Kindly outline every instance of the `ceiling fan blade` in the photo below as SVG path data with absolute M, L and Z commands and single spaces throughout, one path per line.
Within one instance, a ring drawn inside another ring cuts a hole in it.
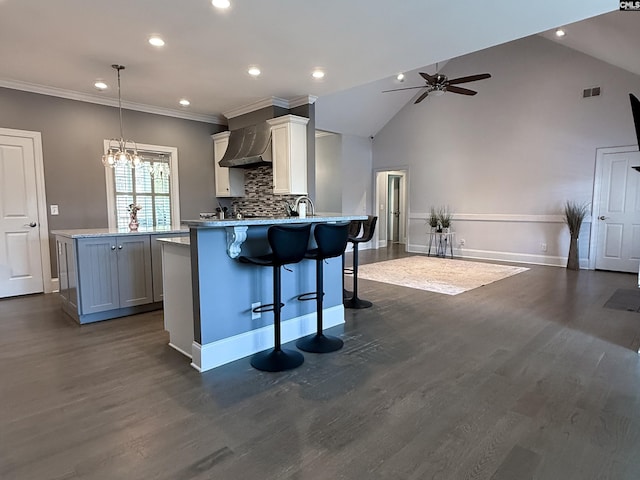
M 427 91 L 426 91 L 420 95 L 414 103 L 415 104 L 417 104 L 424 100 L 428 95 L 429 93 L 428 89 Z
M 405 90 L 422 88 L 426 88 L 425 84 L 421 86 L 418 86 L 401 88 L 389 90 L 382 91 L 381 93 L 384 93 L 398 91 Z
M 435 81 L 435 77 L 423 72 L 419 72 L 419 75 L 423 77 L 427 82 L 427 83 L 431 84 Z
M 449 92 L 466 95 L 472 96 L 477 94 L 477 92 L 469 89 L 464 88 L 451 85 L 447 86 L 446 91 Z
M 449 85 L 464 83 L 476 81 L 484 79 L 491 78 L 491 75 L 488 73 L 482 73 L 484 74 L 480 74 L 463 77 L 458 78 L 454 79 L 448 81 Z

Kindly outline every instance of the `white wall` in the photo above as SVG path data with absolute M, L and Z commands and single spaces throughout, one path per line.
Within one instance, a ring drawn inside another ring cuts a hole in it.
M 640 91 L 640 77 L 540 37 L 534 36 L 455 59 L 449 62 L 443 71 L 450 78 L 485 72 L 491 73 L 493 78 L 464 85 L 480 93 L 473 97 L 448 93 L 440 97 L 430 97 L 418 105 L 408 104 L 378 133 L 373 142 L 373 167 L 377 169 L 408 165 L 410 169 L 410 207 L 409 248 L 413 251 L 424 251 L 426 243 L 424 218 L 432 205 L 449 205 L 456 214 L 453 225 L 458 240 L 465 238 L 464 256 L 564 265 L 568 249 L 568 233 L 560 214 L 566 200 L 592 201 L 596 148 L 636 144 L 627 93 Z M 602 87 L 601 97 L 582 99 L 582 89 L 598 85 Z M 581 258 L 588 255 L 588 223 L 581 238 Z M 547 244 L 547 252 L 540 251 L 543 243 Z
M 335 134 L 327 134 L 316 138 L 316 161 L 315 166 L 316 172 L 315 179 L 316 183 L 315 196 L 315 203 L 316 211 L 327 213 L 342 213 L 342 181 L 336 181 L 336 172 L 340 172 L 342 165 L 342 139 L 341 135 Z

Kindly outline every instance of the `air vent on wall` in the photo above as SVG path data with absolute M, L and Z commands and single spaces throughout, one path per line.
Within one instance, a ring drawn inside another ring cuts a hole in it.
M 595 87 L 587 88 L 583 90 L 583 98 L 586 98 L 598 96 L 601 94 L 601 88 L 598 86 Z

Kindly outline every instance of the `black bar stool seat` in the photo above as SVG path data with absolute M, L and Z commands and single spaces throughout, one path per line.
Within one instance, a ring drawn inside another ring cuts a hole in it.
M 299 339 L 295 345 L 301 350 L 316 353 L 327 353 L 342 349 L 343 341 L 336 337 L 323 334 L 323 300 L 324 294 L 323 263 L 325 259 L 341 256 L 346 248 L 348 238 L 349 222 L 340 224 L 317 224 L 314 229 L 314 237 L 316 241 L 317 248 L 308 251 L 305 257 L 316 260 L 316 291 L 299 295 L 298 300 L 316 300 L 317 332 Z
M 345 308 L 358 309 L 368 308 L 372 306 L 372 302 L 358 298 L 358 244 L 368 242 L 372 239 L 374 232 L 378 216 L 369 216 L 363 223 L 362 233 L 360 236 L 353 238 L 349 238 L 349 241 L 353 243 L 353 296 L 344 302 Z
M 270 254 L 253 257 L 240 256 L 239 260 L 244 263 L 273 268 L 273 304 L 266 304 L 256 308 L 253 312 L 261 312 L 274 311 L 274 348 L 255 354 L 251 360 L 251 364 L 254 368 L 265 371 L 275 372 L 293 369 L 301 365 L 304 361 L 303 355 L 297 351 L 281 348 L 281 309 L 284 305 L 281 301 L 281 266 L 297 263 L 303 260 L 308 249 L 311 224 L 306 224 L 301 226 L 283 225 L 275 225 L 268 228 L 267 239 L 272 251 Z

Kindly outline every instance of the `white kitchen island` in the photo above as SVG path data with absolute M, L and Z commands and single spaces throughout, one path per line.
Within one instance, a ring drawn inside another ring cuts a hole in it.
M 185 222 L 190 229 L 189 241 L 177 239 L 161 240 L 163 257 L 165 328 L 169 331 L 171 347 L 192 358 L 192 366 L 201 372 L 273 347 L 273 315 L 269 312 L 261 314 L 257 319 L 251 308 L 257 304 L 269 304 L 273 302 L 272 269 L 238 262 L 238 257 L 260 255 L 269 251 L 266 235 L 269 226 L 279 224 L 332 223 L 366 219 L 363 215 L 340 216 L 318 216 L 305 218 L 291 217 L 268 217 L 237 220 L 194 220 Z M 282 270 L 282 342 L 288 342 L 315 332 L 316 324 L 315 302 L 304 302 L 297 299 L 299 294 L 315 291 L 315 261 L 306 260 L 288 267 L 291 271 Z M 344 324 L 342 277 L 342 262 L 340 257 L 327 260 L 325 266 L 324 327 L 329 328 Z M 309 247 L 314 247 L 313 234 Z

